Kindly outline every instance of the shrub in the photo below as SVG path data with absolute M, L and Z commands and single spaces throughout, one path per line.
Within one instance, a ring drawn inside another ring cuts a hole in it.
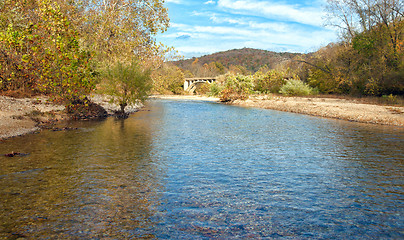
M 293 79 L 285 81 L 287 83 L 283 85 L 280 90 L 279 93 L 289 96 L 303 96 L 317 94 L 318 90 L 314 89 L 300 80 Z
M 340 92 L 339 87 L 339 83 L 342 84 L 343 82 L 341 78 L 340 80 L 337 76 L 333 76 L 328 73 L 323 71 L 319 69 L 314 68 L 309 70 L 309 74 L 307 80 L 308 84 L 312 87 L 316 88 L 320 91 L 319 92 L 328 94 L 331 93 L 335 93 Z
M 239 99 L 246 99 L 253 91 L 253 82 L 251 76 L 237 75 L 231 75 L 231 74 L 226 76 L 225 85 L 224 83 L 224 88 L 221 92 L 220 96 L 221 100 L 225 102 L 232 101 Z
M 389 104 L 394 104 L 398 103 L 398 101 L 397 96 L 396 96 L 392 94 L 388 95 L 384 95 L 383 94 L 382 99 Z
M 219 96 L 221 92 L 224 88 L 224 87 L 215 82 L 214 81 L 211 85 L 210 83 L 210 88 L 209 93 L 208 91 L 209 96 L 213 96 L 215 97 Z
M 150 70 L 145 68 L 138 63 L 140 61 L 134 60 L 128 64 L 129 63 L 124 63 L 118 62 L 108 68 L 105 74 L 105 79 L 103 88 L 105 93 L 112 97 L 111 101 L 116 103 L 120 106 L 122 115 L 125 116 L 125 112 L 124 111 L 125 107 L 131 104 L 136 104 L 145 101 L 152 86 L 151 83 Z
M 282 85 L 286 83 L 284 79 L 286 75 L 284 72 L 275 70 L 271 70 L 265 73 L 259 72 L 253 75 L 254 79 L 254 90 L 258 91 L 262 93 L 278 93 Z
M 211 84 L 207 82 L 204 83 L 199 85 L 197 85 L 195 92 L 199 95 L 204 95 L 208 94 L 208 93 L 210 90 L 210 86 Z

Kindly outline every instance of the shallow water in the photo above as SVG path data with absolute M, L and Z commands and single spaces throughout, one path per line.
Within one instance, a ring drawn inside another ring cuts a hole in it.
M 27 156 L 10 158 L 0 156 L 0 238 L 59 239 L 244 239 L 290 238 L 295 239 L 367 239 L 372 238 L 399 239 L 404 237 L 404 129 L 400 128 L 352 123 L 268 110 L 236 107 L 204 102 L 156 100 L 150 102 L 147 108 L 125 120 L 108 119 L 100 122 L 75 122 L 70 124 L 78 130 L 56 132 L 46 131 L 36 134 L 6 140 L 0 143 L 0 154 L 14 151 L 31 153 Z

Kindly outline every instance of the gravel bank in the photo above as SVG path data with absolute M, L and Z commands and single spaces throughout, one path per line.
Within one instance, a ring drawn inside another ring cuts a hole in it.
M 242 101 L 240 100 L 235 101 L 233 104 L 242 106 L 263 108 L 296 113 L 316 116 L 365 123 L 381 124 L 385 125 L 404 126 L 404 107 L 392 106 L 387 106 L 359 103 L 353 100 L 330 98 L 319 98 L 297 97 L 267 96 L 260 96 L 256 97 L 250 97 L 250 99 Z

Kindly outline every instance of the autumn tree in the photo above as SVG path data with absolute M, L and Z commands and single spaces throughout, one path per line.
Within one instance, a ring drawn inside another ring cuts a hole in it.
M 76 1 L 56 0 L 2 0 L 0 6 L 0 91 L 18 90 L 31 91 L 48 94 L 70 101 L 78 98 L 83 99 L 95 86 L 97 76 L 105 76 L 98 73 L 113 69 L 115 64 L 119 68 L 137 58 L 140 65 L 149 69 L 156 68 L 161 65 L 170 49 L 157 42 L 155 38 L 156 34 L 167 29 L 169 20 L 163 0 L 107 0 L 103 1 L 93 0 Z M 104 82 L 109 79 L 101 78 Z
M 403 26 L 404 2 L 397 0 L 328 0 L 328 5 L 327 7 L 329 24 L 337 27 L 341 29 L 341 34 L 345 41 L 345 49 L 341 51 L 341 55 L 336 58 L 336 63 L 342 70 L 338 72 L 344 78 L 344 81 L 355 88 L 357 92 L 370 95 L 375 95 L 391 93 L 400 94 L 404 93 L 404 72 L 402 43 L 404 39 L 404 24 Z
M 142 68 L 153 69 L 158 69 L 164 61 L 164 56 L 172 50 L 157 42 L 154 37 L 159 33 L 164 32 L 168 28 L 169 20 L 167 10 L 164 6 L 164 1 L 160 0 L 145 0 L 141 1 L 135 0 L 108 0 L 102 1 L 92 0 L 88 0 L 80 3 L 83 10 L 82 14 L 83 22 L 81 26 L 81 32 L 84 44 L 86 48 L 96 53 L 96 58 L 99 64 L 99 70 L 109 72 L 106 77 L 102 78 L 102 84 L 109 87 L 113 98 L 117 100 L 123 113 L 126 105 L 143 101 L 149 91 L 150 86 L 150 71 L 148 77 Z M 121 76 L 118 70 L 124 71 Z M 136 62 L 132 61 L 136 58 Z
M 120 107 L 120 114 L 125 116 L 125 109 L 128 105 L 140 103 L 144 102 L 146 100 L 150 90 L 152 86 L 151 79 L 150 74 L 151 76 L 150 70 L 141 65 L 138 60 L 134 60 L 129 63 L 118 62 L 112 65 L 106 70 L 105 77 L 109 80 L 103 82 L 103 87 L 102 85 L 103 92 L 110 96 L 111 96 L 111 101 L 119 105 Z
M 92 65 L 90 61 L 91 55 L 79 46 L 79 36 L 71 22 L 58 3 L 48 0 L 16 1 L 5 0 L 0 5 L 0 15 L 3 21 L 0 27 L 0 53 L 2 61 L 0 63 L 0 90 L 6 91 L 11 90 L 34 91 L 48 94 L 69 101 L 79 98 L 89 93 L 95 87 Z
M 165 63 L 160 68 L 156 70 L 152 73 L 153 87 L 154 92 L 161 94 L 181 94 L 183 91 L 184 78 L 184 74 L 181 69 L 174 65 Z
M 162 58 L 164 54 L 169 50 L 157 42 L 154 38 L 158 33 L 166 31 L 168 27 L 169 21 L 167 10 L 164 6 L 164 1 L 160 0 L 107 0 L 103 1 L 93 0 L 85 0 L 87 1 L 78 2 L 83 10 L 82 17 L 83 21 L 80 27 L 85 46 L 97 53 L 97 59 L 101 62 L 113 62 L 119 60 L 131 59 L 135 56 L 142 61 L 151 61 Z

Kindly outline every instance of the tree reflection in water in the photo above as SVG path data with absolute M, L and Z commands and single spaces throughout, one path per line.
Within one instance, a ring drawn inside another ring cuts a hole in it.
M 19 151 L 30 152 L 29 156 L 21 158 L 5 158 L 0 161 L 1 168 L 0 172 L 1 222 L 0 238 L 26 237 L 31 238 L 56 238 L 60 239 L 79 238 L 128 238 L 132 236 L 151 238 L 150 231 L 155 223 L 153 219 L 156 208 L 161 174 L 151 155 L 151 129 L 147 121 L 138 121 L 134 118 L 123 120 L 110 119 L 95 123 L 74 123 L 79 130 L 64 132 L 46 132 L 7 140 L 0 147 L 0 153 L 19 146 Z M 141 117 L 149 112 L 139 112 L 136 117 Z

